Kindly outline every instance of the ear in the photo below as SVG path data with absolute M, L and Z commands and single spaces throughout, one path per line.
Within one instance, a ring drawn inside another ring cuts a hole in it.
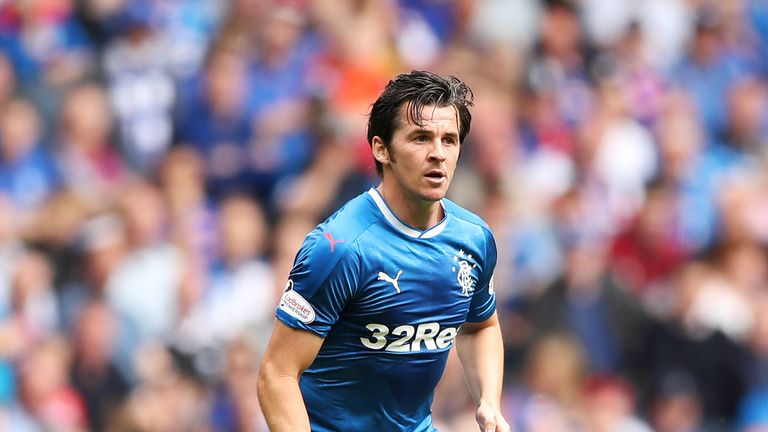
M 378 136 L 374 136 L 372 140 L 372 152 L 375 160 L 384 165 L 389 164 L 390 162 L 390 158 L 389 151 L 382 139 Z

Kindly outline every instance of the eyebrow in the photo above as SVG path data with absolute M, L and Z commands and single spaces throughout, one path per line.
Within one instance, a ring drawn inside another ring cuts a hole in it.
M 434 135 L 434 131 L 427 129 L 423 128 L 419 128 L 410 132 L 407 136 L 412 136 L 421 134 Z M 451 137 L 457 139 L 458 139 L 459 135 L 458 133 L 454 132 L 448 132 L 443 135 L 449 137 Z
M 424 134 L 428 134 L 430 135 L 434 133 L 434 132 L 428 129 L 424 128 L 418 128 L 413 130 L 408 134 L 411 135 Z

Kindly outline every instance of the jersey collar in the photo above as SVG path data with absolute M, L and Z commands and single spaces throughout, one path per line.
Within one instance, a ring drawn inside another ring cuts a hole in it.
M 424 231 L 411 227 L 401 221 L 390 209 L 377 189 L 373 187 L 367 191 L 385 218 L 395 229 L 408 236 L 414 238 L 428 239 L 439 235 L 446 227 L 448 218 L 443 201 L 439 201 L 444 211 L 444 218 L 436 225 Z

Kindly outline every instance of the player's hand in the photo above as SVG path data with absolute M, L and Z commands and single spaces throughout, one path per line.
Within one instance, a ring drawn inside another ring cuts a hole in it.
M 494 407 L 485 403 L 481 403 L 476 413 L 476 418 L 481 432 L 510 432 L 511 430 L 509 425 L 503 417 L 498 407 Z

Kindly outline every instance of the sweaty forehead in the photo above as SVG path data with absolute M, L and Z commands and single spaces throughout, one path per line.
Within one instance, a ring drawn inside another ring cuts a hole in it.
M 428 127 L 430 123 L 447 122 L 453 123 L 458 131 L 459 127 L 459 118 L 457 109 L 452 105 L 443 106 L 431 105 L 425 105 L 418 114 L 414 112 L 410 104 L 404 104 L 399 108 L 395 126 L 399 129 L 402 128 L 411 129 L 409 128 Z

